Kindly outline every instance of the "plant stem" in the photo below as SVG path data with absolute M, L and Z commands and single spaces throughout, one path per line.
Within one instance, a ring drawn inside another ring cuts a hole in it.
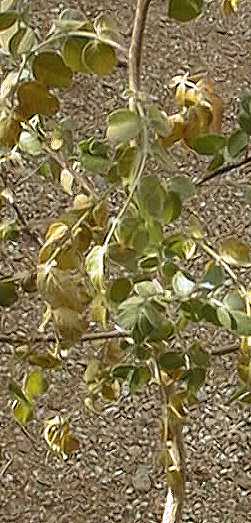
M 227 263 L 223 260 L 219 254 L 214 251 L 210 246 L 208 246 L 206 242 L 201 242 L 200 244 L 203 250 L 218 263 L 223 267 L 233 281 L 238 284 L 238 278 L 236 274 L 232 270 Z
M 136 170 L 134 181 L 131 188 L 128 196 L 124 204 L 120 210 L 117 216 L 114 220 L 106 237 L 104 243 L 104 251 L 106 252 L 108 248 L 111 239 L 114 233 L 129 205 L 133 197 L 145 167 L 146 162 L 148 153 L 148 142 L 147 129 L 145 124 L 143 124 L 143 140 L 141 156 L 138 166 Z M 141 110 L 139 107 L 139 113 Z
M 141 118 L 143 125 L 141 136 L 142 136 L 141 157 L 134 175 L 134 180 L 128 196 L 124 204 L 113 222 L 104 242 L 104 250 L 106 251 L 109 245 L 111 239 L 122 217 L 126 211 L 132 199 L 145 167 L 148 153 L 148 137 L 146 124 L 144 123 L 145 118 L 144 111 L 141 105 L 137 100 L 138 95 L 140 88 L 140 76 L 143 38 L 147 15 L 151 0 L 138 0 L 136 10 L 134 23 L 128 61 L 129 75 L 129 89 L 132 93 L 129 104 L 130 110 L 136 110 Z
M 196 185 L 200 186 L 209 181 L 215 178 L 224 174 L 226 174 L 233 170 L 237 169 L 247 164 L 251 163 L 251 158 L 250 156 L 236 163 L 227 165 L 222 167 L 215 171 L 207 175 L 199 181 L 198 181 Z
M 140 78 L 141 64 L 143 41 L 144 33 L 146 22 L 147 15 L 151 0 L 138 0 L 136 10 L 133 30 L 132 35 L 131 43 L 129 51 L 129 60 L 128 64 L 129 72 L 129 88 L 135 96 L 140 89 Z
M 52 343 L 56 341 L 55 335 L 50 335 L 46 336 L 40 335 L 34 335 L 34 337 L 30 336 L 30 338 L 26 337 L 25 335 L 15 336 L 11 334 L 0 334 L 0 343 L 5 343 L 11 345 L 20 345 L 30 343 Z M 81 342 L 85 342 L 106 339 L 116 339 L 130 337 L 130 333 L 126 331 L 121 332 L 116 330 L 111 331 L 93 332 L 88 332 L 81 337 Z

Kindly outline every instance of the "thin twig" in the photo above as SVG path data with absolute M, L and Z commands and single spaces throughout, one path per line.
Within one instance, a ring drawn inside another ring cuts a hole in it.
M 8 469 L 11 465 L 13 462 L 13 458 L 12 456 L 2 468 L 0 472 L 0 477 L 2 478 L 4 476 Z
M 200 186 L 209 181 L 215 178 L 224 174 L 226 174 L 241 167 L 250 163 L 251 163 L 251 158 L 250 156 L 236 163 L 227 165 L 222 167 L 211 173 L 210 173 L 196 183 L 197 186 Z
M 0 343 L 5 343 L 11 345 L 19 345 L 26 344 L 30 341 L 35 344 L 40 343 L 53 343 L 57 341 L 55 335 L 47 335 L 49 336 L 37 335 L 33 336 L 27 334 L 27 337 L 23 335 L 17 336 L 10 334 L 0 334 Z M 81 338 L 81 342 L 85 342 L 106 339 L 116 339 L 130 337 L 130 333 L 127 331 L 123 331 L 111 330 L 113 331 L 92 332 L 88 332 L 84 334 Z
M 240 350 L 240 346 L 235 345 L 224 348 L 212 350 L 211 352 L 211 356 L 217 357 L 221 357 L 221 356 L 230 354 L 238 352 Z

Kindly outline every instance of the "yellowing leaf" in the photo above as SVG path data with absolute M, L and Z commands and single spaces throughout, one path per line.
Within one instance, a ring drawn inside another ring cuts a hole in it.
M 12 10 L 1 13 L 0 14 L 0 31 L 4 31 L 11 27 L 17 20 L 18 16 L 18 13 L 15 11 L 10 11 Z
M 17 90 L 17 95 L 19 103 L 20 118 L 26 119 L 30 119 L 33 115 L 37 114 L 41 114 L 46 116 L 50 116 L 56 113 L 59 109 L 59 102 L 57 98 L 49 92 L 46 86 L 41 83 L 37 81 L 28 81 L 20 84 Z
M 59 334 L 64 340 L 69 342 L 74 343 L 78 341 L 85 330 L 86 330 L 87 324 L 80 314 L 73 310 L 66 307 L 61 307 L 52 311 L 53 317 L 57 330 Z
M 193 146 L 193 143 L 196 137 L 203 134 L 208 133 L 210 129 L 210 125 L 212 121 L 212 113 L 209 107 L 204 106 L 200 104 L 199 106 L 191 107 L 189 111 L 188 120 L 184 127 L 183 135 L 183 139 L 186 144 L 191 147 Z
M 66 66 L 61 56 L 56 52 L 50 51 L 42 52 L 35 56 L 32 67 L 35 78 L 40 82 L 45 85 L 49 87 L 67 88 L 71 85 L 72 79 L 72 72 L 70 68 Z
M 230 238 L 222 242 L 220 247 L 219 252 L 223 260 L 232 265 L 241 266 L 246 267 L 251 265 L 251 251 L 249 245 L 239 240 Z
M 66 193 L 69 195 L 72 195 L 72 186 L 74 181 L 74 177 L 73 176 L 69 170 L 65 168 L 61 171 L 60 180 L 61 185 Z
M 90 73 L 89 69 L 83 61 L 82 58 L 82 54 L 85 47 L 89 42 L 88 38 L 78 37 L 68 37 L 63 47 L 62 52 L 62 56 L 65 63 L 73 72 L 86 73 Z
M 96 41 L 92 41 L 84 47 L 82 54 L 82 62 L 92 73 L 96 74 L 101 77 L 112 73 L 117 64 L 117 59 L 115 51 L 112 47 L 104 43 Z
M 103 246 L 95 246 L 86 257 L 85 267 L 88 274 L 95 288 L 101 289 L 103 285 L 104 269 L 104 261 L 105 251 Z
M 178 141 L 182 139 L 184 128 L 184 118 L 178 113 L 179 114 L 175 114 L 168 117 L 168 123 L 170 126 L 170 131 L 166 136 L 162 136 L 158 139 L 161 146 L 165 148 L 165 149 L 170 147 L 176 143 Z
M 46 234 L 46 242 L 47 246 L 50 243 L 55 242 L 62 239 L 65 235 L 68 230 L 68 228 L 66 224 L 59 222 L 55 222 L 49 226 L 49 228 Z
M 7 279 L 1 279 L 0 282 L 0 307 L 9 307 L 17 301 L 18 297 L 16 286 L 15 282 L 13 280 L 9 279 L 5 278 Z
M 18 423 L 22 425 L 26 425 L 28 422 L 32 420 L 33 416 L 33 410 L 32 406 L 28 403 L 26 403 L 14 402 L 13 407 L 12 406 L 14 416 Z
M 203 6 L 203 0 L 169 0 L 169 6 L 168 15 L 169 17 L 181 22 L 187 22 L 195 18 L 201 14 Z
M 0 121 L 0 146 L 10 148 L 14 147 L 17 143 L 19 139 L 21 132 L 22 128 L 21 127 L 20 122 L 17 121 L 9 116 L 1 120 Z
M 48 387 L 48 383 L 44 376 L 42 372 L 38 370 L 39 371 L 34 371 L 29 374 L 26 378 L 24 387 L 25 393 L 28 398 L 28 399 L 32 400 L 43 394 L 47 391 Z
M 239 6 L 240 0 L 223 0 L 221 6 L 223 14 L 227 16 L 237 12 Z
M 141 123 L 140 118 L 137 113 L 123 108 L 124 109 L 119 109 L 113 112 L 109 115 L 108 120 L 107 138 L 113 142 L 126 142 L 133 139 L 137 137 L 140 131 L 141 127 Z

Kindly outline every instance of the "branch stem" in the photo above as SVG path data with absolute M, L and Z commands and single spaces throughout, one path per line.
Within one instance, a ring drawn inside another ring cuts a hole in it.
M 248 157 L 236 163 L 226 165 L 207 175 L 196 183 L 197 186 L 200 186 L 209 181 L 217 177 L 230 172 L 241 167 L 250 163 L 251 163 L 251 158 L 249 155 Z
M 129 88 L 135 96 L 140 89 L 140 77 L 141 65 L 143 42 L 144 32 L 146 23 L 147 15 L 151 0 L 138 0 L 136 10 L 133 30 L 130 48 L 129 51 L 129 60 L 128 64 L 129 70 Z

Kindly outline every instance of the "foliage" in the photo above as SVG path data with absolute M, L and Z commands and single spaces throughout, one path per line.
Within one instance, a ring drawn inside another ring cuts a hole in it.
M 223 103 L 211 78 L 206 75 L 175 76 L 170 83 L 177 108 L 173 114 L 167 114 L 164 109 L 152 104 L 147 92 L 134 91 L 135 78 L 129 77 L 128 105 L 116 109 L 107 117 L 107 127 L 102 136 L 84 136 L 77 144 L 68 120 L 62 120 L 59 115 L 62 89 L 71 89 L 76 74 L 102 77 L 114 71 L 124 50 L 121 36 L 115 22 L 106 16 L 99 17 L 94 21 L 86 20 L 80 13 L 67 9 L 60 16 L 45 39 L 40 41 L 30 25 L 29 10 L 21 1 L 6 1 L 1 3 L 0 24 L 0 43 L 11 66 L 1 85 L 0 147 L 2 164 L 16 158 L 33 158 L 39 164 L 38 172 L 61 186 L 72 202 L 67 211 L 50 223 L 43 243 L 30 231 L 30 236 L 40 244 L 36 272 L 2 277 L 0 281 L 0 307 L 11 307 L 26 292 L 39 292 L 46 309 L 39 329 L 42 334 L 50 321 L 54 332 L 55 349 L 39 354 L 30 347 L 20 356 L 23 363 L 36 369 L 27 371 L 23 387 L 12 381 L 8 387 L 14 399 L 13 413 L 16 420 L 24 426 L 34 417 L 37 396 L 47 391 L 50 372 L 61 369 L 63 356 L 84 336 L 86 340 L 93 322 L 101 328 L 100 339 L 104 338 L 102 357 L 89 360 L 84 376 L 87 393 L 83 404 L 92 412 L 101 412 L 104 402 L 118 401 L 125 382 L 132 394 L 138 393 L 151 382 L 159 385 L 163 394 L 163 461 L 174 492 L 181 482 L 181 472 L 166 442 L 170 440 L 174 446 L 174 432 L 184 423 L 189 407 L 198 402 L 198 392 L 203 385 L 211 362 L 210 355 L 198 341 L 189 346 L 176 343 L 191 324 L 210 324 L 217 329 L 225 329 L 242 337 L 237 367 L 242 387 L 234 396 L 241 401 L 250 401 L 251 330 L 250 291 L 240 283 L 236 267 L 249 268 L 251 263 L 250 245 L 235 238 L 221 238 L 216 250 L 211 246 L 207 231 L 193 213 L 193 198 L 199 197 L 200 185 L 188 176 L 171 175 L 161 179 L 151 168 L 152 164 L 169 164 L 173 147 L 191 151 L 195 157 L 204 156 L 209 158 L 208 172 L 216 173 L 220 167 L 244 159 L 248 149 L 251 131 L 251 93 L 244 93 L 241 100 L 237 127 L 227 134 L 222 132 Z M 60 416 L 46 422 L 44 436 L 49 447 L 65 457 L 79 448 L 79 443 L 71 433 L 68 421 Z M 190 21 L 203 14 L 204 0 L 168 0 L 168 16 L 176 23 Z M 0 241 L 17 241 L 21 227 L 29 227 L 18 211 L 16 221 L 3 220 L 0 225 Z M 0 199 L 1 207 L 17 206 L 9 187 L 9 181 L 3 178 Z M 115 218 L 109 195 L 123 191 L 125 201 Z M 226 15 L 234 13 L 238 6 L 238 0 L 224 0 L 220 6 Z M 194 270 L 195 259 L 204 260 L 203 254 L 208 258 L 199 276 Z M 107 188 L 99 195 L 93 187 L 101 175 Z M 191 209 L 191 220 L 184 226 L 180 220 L 184 209 Z M 109 328 L 116 327 L 117 337 L 109 339 Z

